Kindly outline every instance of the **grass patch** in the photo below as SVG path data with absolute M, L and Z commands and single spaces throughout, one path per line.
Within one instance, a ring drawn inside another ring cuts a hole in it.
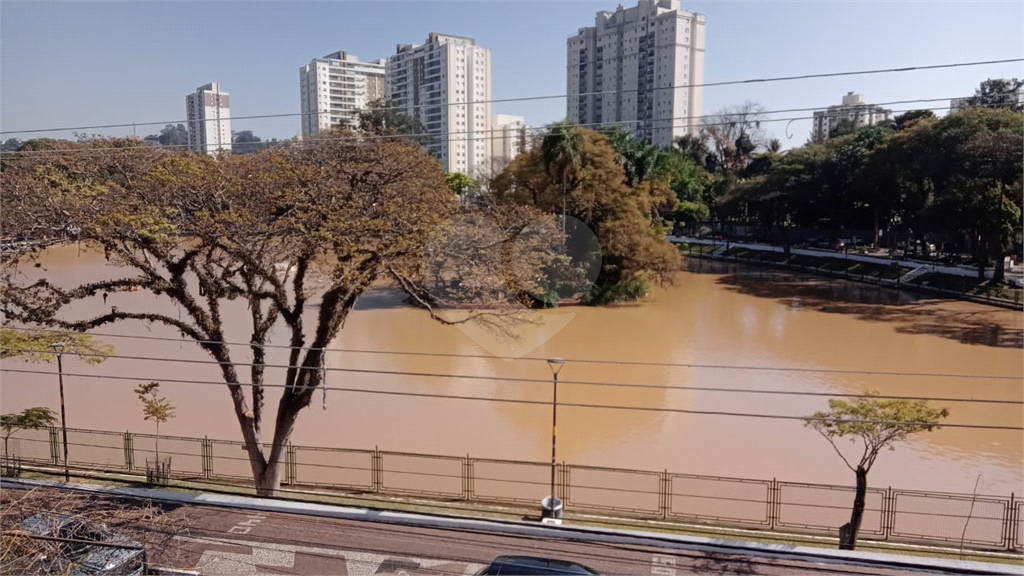
M 691 254 L 696 255 L 707 255 L 712 253 L 720 247 L 714 244 L 681 243 L 677 243 L 677 247 L 682 254 L 687 255 Z

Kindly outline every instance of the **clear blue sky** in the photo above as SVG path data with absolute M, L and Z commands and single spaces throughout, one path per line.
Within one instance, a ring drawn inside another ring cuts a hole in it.
M 182 120 L 185 95 L 204 83 L 217 82 L 230 93 L 232 116 L 299 112 L 298 69 L 312 58 L 342 49 L 368 60 L 389 56 L 397 43 L 422 43 L 431 31 L 470 36 L 492 51 L 492 96 L 497 99 L 565 93 L 566 36 L 592 23 L 597 10 L 615 10 L 616 1 L 600 2 L 260 2 L 5 2 L 0 5 L 0 131 L 113 123 Z M 684 8 L 707 15 L 706 82 L 751 78 L 1024 57 L 1024 4 L 1017 2 L 821 2 L 684 2 Z M 870 103 L 969 95 L 987 77 L 1024 77 L 1021 62 L 970 68 L 705 88 L 704 113 L 749 99 L 771 110 L 834 105 L 849 90 L 864 93 Z M 495 104 L 492 112 L 524 115 L 530 125 L 539 125 L 564 117 L 564 99 Z M 261 137 L 291 137 L 299 132 L 299 119 L 234 120 L 232 130 L 252 130 Z M 787 147 L 804 143 L 811 128 L 809 119 L 791 124 L 787 141 L 784 122 L 767 126 Z M 111 135 L 131 134 L 131 128 L 96 130 Z M 159 132 L 159 126 L 139 127 L 139 135 Z

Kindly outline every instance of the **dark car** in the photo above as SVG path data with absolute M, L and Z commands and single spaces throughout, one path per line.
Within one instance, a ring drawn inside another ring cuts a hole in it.
M 598 575 L 597 571 L 578 563 L 567 561 L 537 557 L 521 556 L 501 556 L 496 558 L 486 567 L 477 573 L 478 576 L 491 575 L 511 575 L 522 576 L 545 575 Z

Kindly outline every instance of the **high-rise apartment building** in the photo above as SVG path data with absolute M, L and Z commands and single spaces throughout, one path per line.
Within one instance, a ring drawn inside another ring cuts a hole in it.
M 300 89 L 302 120 L 302 136 L 308 136 L 340 126 L 354 126 L 358 124 L 358 112 L 370 102 L 383 98 L 385 94 L 385 61 L 381 59 L 369 62 L 359 62 L 357 56 L 340 51 L 313 60 L 300 68 Z
M 843 96 L 841 105 L 831 106 L 824 110 L 814 111 L 813 116 L 813 136 L 816 141 L 822 141 L 833 136 L 838 128 L 846 121 L 851 122 L 854 128 L 858 128 L 877 124 L 884 121 L 893 119 L 893 111 L 879 106 L 866 104 L 863 95 L 851 91 Z
M 419 119 L 430 136 L 428 147 L 437 157 L 447 171 L 460 172 L 473 176 L 487 172 L 491 154 L 490 123 L 491 119 L 490 50 L 477 46 L 474 38 L 434 33 L 430 33 L 424 45 L 399 44 L 395 55 L 388 58 L 386 69 L 386 92 L 388 100 L 405 114 Z
M 528 130 L 523 116 L 495 114 L 492 120 L 491 127 L 492 173 L 496 174 L 507 165 L 520 153 L 526 149 L 528 138 Z
M 597 13 L 594 26 L 581 28 L 567 40 L 567 118 L 593 127 L 610 126 L 619 123 L 643 141 L 669 147 L 678 137 L 699 131 L 702 108 L 702 84 L 704 80 L 705 15 L 682 11 L 679 0 L 640 0 L 637 6 L 626 9 L 620 4 L 615 12 L 602 11 Z
M 196 92 L 186 96 L 189 146 L 192 151 L 213 154 L 220 152 L 230 152 L 232 148 L 229 101 L 229 94 L 220 90 L 218 83 L 210 83 L 197 88 Z

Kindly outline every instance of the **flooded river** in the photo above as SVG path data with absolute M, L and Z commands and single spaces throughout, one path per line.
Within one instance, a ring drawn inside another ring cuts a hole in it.
M 1022 314 L 964 302 L 925 300 L 874 287 L 704 264 L 694 264 L 644 302 L 599 308 L 567 307 L 540 314 L 536 322 L 516 327 L 517 340 L 475 328 L 463 330 L 438 324 L 421 311 L 406 307 L 393 292 L 381 289 L 365 295 L 345 325 L 328 358 L 327 367 L 435 374 L 441 377 L 330 371 L 326 381 L 331 387 L 550 402 L 552 373 L 542 358 L 566 358 L 561 380 L 642 384 L 655 387 L 613 387 L 565 383 L 559 386 L 558 457 L 571 463 L 749 478 L 850 484 L 852 476 L 824 439 L 798 421 L 657 411 L 572 407 L 563 403 L 803 416 L 827 407 L 827 397 L 679 390 L 668 387 L 702 387 L 857 393 L 869 389 L 910 396 L 1022 399 Z M 315 394 L 313 405 L 302 414 L 292 440 L 297 445 L 330 446 L 542 461 L 550 459 L 551 408 L 547 405 L 331 391 Z M 69 427 L 151 433 L 132 390 L 137 383 L 167 379 L 191 381 L 161 386 L 178 409 L 178 417 L 160 428 L 163 434 L 240 440 L 228 393 L 217 382 L 220 373 L 215 365 L 113 358 L 95 367 L 67 358 L 65 373 L 126 376 L 132 381 L 66 376 Z M 1024 440 L 1020 432 L 945 428 L 883 453 L 871 474 L 872 485 L 970 493 L 980 473 L 979 493 L 1022 494 Z M 0 397 L 5 413 L 40 404 L 58 408 L 56 366 L 4 361 L 4 367 L 40 370 L 46 374 L 3 373 Z M 48 250 L 43 262 L 48 277 L 78 282 L 115 275 L 96 254 L 68 246 Z M 121 356 L 206 360 L 193 343 L 107 337 Z M 1024 422 L 1021 405 L 949 403 L 949 422 L 1021 426 Z M 107 302 L 124 310 L 156 309 L 176 315 L 174 307 L 145 293 L 116 293 Z M 98 333 L 176 338 L 175 331 L 124 323 L 99 329 Z M 231 303 L 231 342 L 245 342 L 247 315 L 243 304 Z M 1013 375 L 1013 380 L 878 374 L 868 372 Z M 99 297 L 72 312 L 80 316 L 104 306 Z M 268 427 L 280 393 L 268 393 Z M 282 370 L 270 369 L 267 382 L 281 382 Z M 283 350 L 276 350 L 267 363 L 285 363 Z M 726 367 L 800 368 L 796 370 L 734 369 Z M 539 382 L 506 381 L 503 377 L 543 379 Z M 246 361 L 245 348 L 238 346 L 236 360 Z M 477 379 L 444 377 L 455 374 L 486 377 Z M 533 358 L 506 361 L 495 355 Z

